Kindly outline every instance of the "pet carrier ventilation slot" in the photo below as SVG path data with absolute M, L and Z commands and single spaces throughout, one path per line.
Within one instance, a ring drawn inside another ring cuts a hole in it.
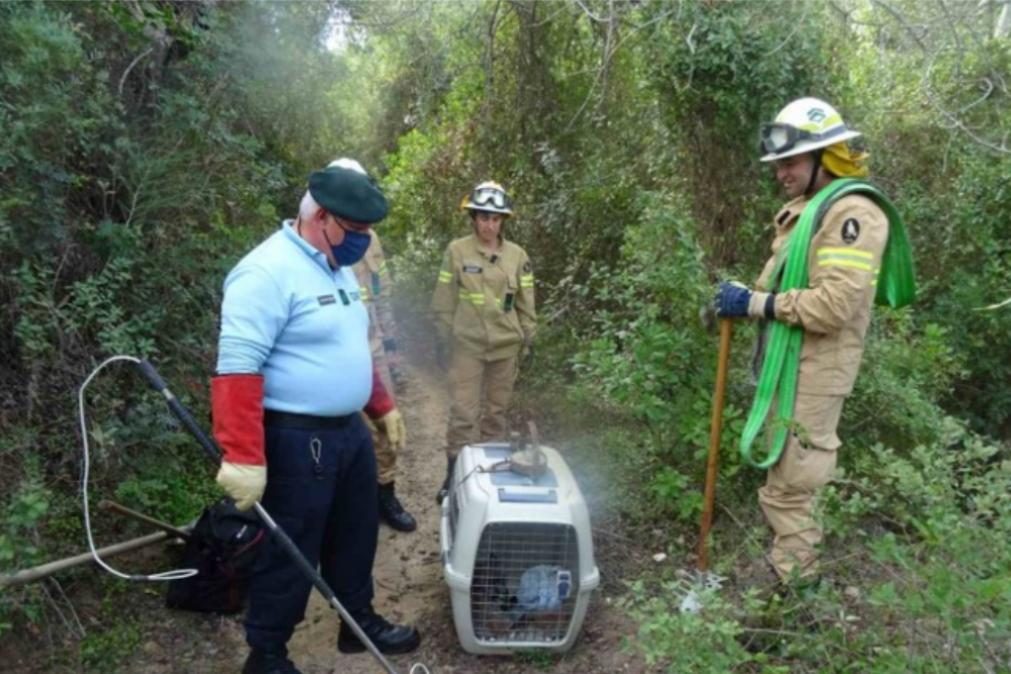
M 455 625 L 461 645 L 469 652 L 480 654 L 506 653 L 518 649 L 539 648 L 564 652 L 572 647 L 583 621 L 591 593 L 600 581 L 594 560 L 588 510 L 575 479 L 557 450 L 542 447 L 547 466 L 540 475 L 530 476 L 507 470 L 512 447 L 505 443 L 485 443 L 464 448 L 457 459 L 449 496 L 443 502 L 440 534 L 445 578 L 450 588 Z

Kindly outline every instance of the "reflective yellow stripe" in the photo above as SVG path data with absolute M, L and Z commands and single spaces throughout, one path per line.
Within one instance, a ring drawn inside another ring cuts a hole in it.
M 520 284 L 521 288 L 534 288 L 534 278 L 533 274 L 525 274 L 520 276 Z
M 369 290 L 367 286 L 360 286 L 360 293 L 363 301 L 367 301 L 369 298 Z
M 835 266 L 853 268 L 868 271 L 876 271 L 870 262 L 874 259 L 873 253 L 859 249 L 832 247 L 817 248 L 818 266 L 825 267 Z
M 385 260 L 383 260 L 379 265 L 377 273 L 382 274 L 386 272 L 387 268 L 387 264 Z
M 452 274 L 448 271 L 440 270 L 439 274 L 438 281 L 442 283 L 447 283 L 451 282 L 452 278 Z
M 479 292 L 471 293 L 461 289 L 459 293 L 459 299 L 469 302 L 476 306 L 484 305 L 485 301 L 485 297 L 483 293 Z
M 870 272 L 873 271 L 872 265 L 862 262 L 832 257 L 825 259 L 819 259 L 818 264 L 819 267 L 842 267 L 859 269 Z
M 853 258 L 858 258 L 872 260 L 874 256 L 872 252 L 857 249 L 834 247 L 823 247 L 817 249 L 816 253 L 819 258 L 826 257 L 836 257 L 834 256 Z

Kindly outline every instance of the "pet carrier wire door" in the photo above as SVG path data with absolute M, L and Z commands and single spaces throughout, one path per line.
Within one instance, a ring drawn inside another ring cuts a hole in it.
M 445 578 L 450 588 L 455 626 L 463 649 L 476 654 L 506 653 L 518 649 L 540 648 L 562 652 L 572 647 L 584 619 L 591 592 L 600 582 L 594 559 L 588 509 L 572 473 L 558 452 L 542 446 L 548 470 L 534 478 L 505 470 L 486 471 L 510 458 L 511 446 L 505 443 L 485 443 L 464 448 L 457 459 L 449 497 L 443 501 L 440 537 Z

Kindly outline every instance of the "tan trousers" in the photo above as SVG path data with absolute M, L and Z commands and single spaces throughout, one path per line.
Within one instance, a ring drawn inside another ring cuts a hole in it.
M 836 466 L 836 451 L 841 444 L 836 432 L 845 397 L 797 394 L 793 418 L 798 427 L 790 435 L 780 460 L 768 472 L 766 484 L 758 490 L 758 499 L 767 520 L 774 532 L 774 539 L 768 559 L 783 580 L 793 575 L 803 578 L 817 574 L 817 546 L 823 538 L 822 529 L 812 516 L 817 490 L 830 481 Z
M 503 359 L 488 361 L 457 348 L 453 350 L 448 376 L 451 405 L 447 437 L 447 454 L 451 457 L 456 457 L 464 445 L 481 441 L 506 439 L 506 413 L 511 399 L 518 368 L 518 354 Z
M 378 484 L 385 485 L 392 483 L 395 479 L 396 457 L 396 452 L 390 445 L 385 435 L 379 431 L 373 423 L 363 414 L 372 437 L 377 463 Z M 378 350 L 374 348 L 372 354 L 374 364 L 378 371 L 382 382 L 391 397 L 394 397 L 394 390 L 388 362 L 380 342 Z

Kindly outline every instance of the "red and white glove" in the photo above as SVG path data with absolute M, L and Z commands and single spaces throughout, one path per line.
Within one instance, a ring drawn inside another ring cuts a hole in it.
M 258 374 L 231 374 L 212 377 L 211 388 L 211 399 L 214 437 L 223 451 L 222 462 L 216 478 L 217 482 L 234 501 L 238 510 L 247 510 L 262 497 L 266 484 L 267 474 L 264 445 L 263 406 L 263 376 Z

